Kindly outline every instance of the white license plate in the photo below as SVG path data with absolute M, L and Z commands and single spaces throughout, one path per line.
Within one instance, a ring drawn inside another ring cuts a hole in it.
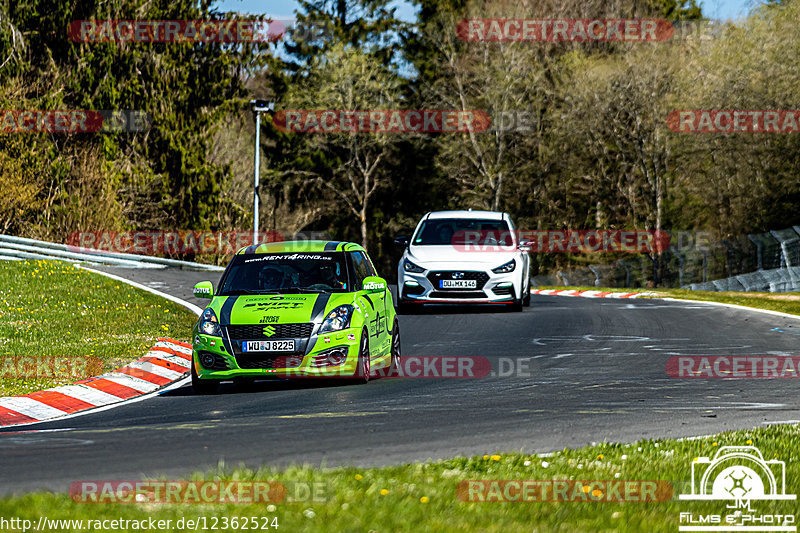
M 244 341 L 242 344 L 242 352 L 258 352 L 262 351 L 273 352 L 291 352 L 295 351 L 295 340 L 268 340 L 262 341 Z
M 477 280 L 440 280 L 440 288 L 445 289 L 455 288 L 460 289 L 473 289 L 477 287 Z

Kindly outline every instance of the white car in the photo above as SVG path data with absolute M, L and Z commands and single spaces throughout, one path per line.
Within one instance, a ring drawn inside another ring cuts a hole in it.
M 427 213 L 419 222 L 411 238 L 398 236 L 394 241 L 405 248 L 398 266 L 398 308 L 405 313 L 416 304 L 506 304 L 517 312 L 530 303 L 529 260 L 527 242 L 520 243 L 513 223 L 507 212 L 471 211 L 443 211 Z

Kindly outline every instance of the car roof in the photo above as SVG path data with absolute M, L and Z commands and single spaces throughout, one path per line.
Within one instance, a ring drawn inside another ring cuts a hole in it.
M 285 241 L 266 243 L 244 247 L 237 251 L 237 255 L 242 254 L 292 253 L 295 252 L 319 252 L 342 251 L 362 251 L 366 252 L 362 246 L 353 242 L 331 241 L 310 240 L 306 241 Z
M 503 220 L 504 212 L 469 210 L 452 210 L 450 211 L 442 211 L 430 212 L 425 218 L 432 219 L 460 218 L 469 219 Z

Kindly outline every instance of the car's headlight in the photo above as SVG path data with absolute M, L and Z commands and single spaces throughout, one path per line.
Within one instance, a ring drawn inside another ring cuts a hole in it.
M 516 267 L 516 261 L 512 259 L 512 260 L 504 264 L 499 267 L 492 269 L 492 272 L 498 274 L 508 273 L 514 271 Z
M 408 272 L 417 273 L 422 273 L 426 270 L 407 259 L 405 259 L 403 265 L 404 271 Z
M 206 308 L 203 312 L 200 318 L 199 331 L 204 334 L 208 335 L 222 337 L 222 331 L 215 313 L 212 308 Z
M 330 312 L 325 318 L 319 331 L 319 333 L 338 331 L 349 327 L 351 318 L 353 313 L 353 305 L 341 305 Z

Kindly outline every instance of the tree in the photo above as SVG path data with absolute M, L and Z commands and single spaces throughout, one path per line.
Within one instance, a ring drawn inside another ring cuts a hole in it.
M 345 209 L 358 221 L 362 245 L 367 246 L 370 202 L 380 189 L 389 187 L 391 179 L 387 163 L 396 142 L 395 133 L 349 132 L 312 134 L 298 133 L 293 135 L 308 135 L 295 155 L 295 159 L 283 173 L 312 182 L 325 191 L 333 198 L 329 210 Z M 400 103 L 400 79 L 372 56 L 350 45 L 336 44 L 325 55 L 313 61 L 304 84 L 292 86 L 284 101 L 285 109 L 353 111 L 397 108 Z

